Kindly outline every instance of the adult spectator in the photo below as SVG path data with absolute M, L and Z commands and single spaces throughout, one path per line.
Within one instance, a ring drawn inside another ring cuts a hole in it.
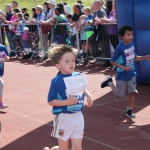
M 3 23 L 4 25 L 3 21 L 3 18 L 6 17 L 5 11 L 4 13 L 1 9 L 0 11 L 0 43 L 4 45 L 5 45 L 5 39 L 4 28 Z
M 55 25 L 55 35 L 56 43 L 59 44 L 66 44 L 67 32 L 69 29 L 67 25 Z M 66 18 L 64 14 L 62 14 L 62 12 L 61 8 L 57 7 L 55 8 L 55 12 L 57 16 L 53 21 L 55 23 L 67 23 L 67 22 Z
M 57 7 L 59 7 L 61 11 L 61 14 L 64 14 L 65 16 L 64 5 L 63 3 L 57 3 Z
M 109 15 L 112 10 L 112 2 L 114 1 L 110 0 L 106 2 L 106 11 L 107 17 Z
M 76 30 L 75 29 L 78 24 L 79 17 L 84 14 L 83 13 L 82 11 L 81 13 L 81 8 L 80 4 L 75 4 L 73 7 L 74 13 L 70 21 L 72 23 L 70 27 L 73 28 L 74 28 L 75 31 L 74 31 L 72 36 L 70 38 L 71 45 L 72 47 L 76 47 Z
M 26 22 L 27 26 L 29 29 L 29 33 L 28 37 L 29 35 L 29 40 L 31 48 L 33 51 L 39 50 L 39 36 L 38 32 L 37 25 L 31 24 L 30 20 L 27 20 Z M 37 18 L 36 9 L 34 8 L 32 8 L 32 19 L 36 20 L 35 19 Z M 38 57 L 38 54 L 37 55 Z
M 15 47 L 13 43 L 12 44 L 12 40 L 11 40 L 14 35 L 14 33 L 12 33 L 12 30 L 9 30 L 8 26 L 5 26 L 7 38 L 10 46 L 10 50 L 15 50 Z M 5 6 L 6 14 L 6 20 L 9 21 L 10 21 L 12 16 L 13 16 L 13 13 L 12 8 L 10 4 L 6 4 Z
M 44 53 L 47 52 L 48 48 L 48 37 L 47 33 L 45 34 L 46 33 L 42 33 L 40 22 L 41 20 L 44 21 L 45 19 L 45 14 L 43 12 L 43 7 L 41 5 L 37 5 L 36 9 L 36 13 L 37 15 L 36 19 L 30 19 L 31 21 L 31 23 L 37 23 L 38 30 L 39 34 L 40 42 L 41 45 L 39 46 L 42 46 Z
M 12 9 L 19 9 L 20 11 L 21 12 L 22 12 L 18 5 L 18 2 L 16 1 L 12 1 Z
M 119 42 L 118 39 L 118 34 L 117 25 L 113 24 L 115 25 L 110 25 L 108 26 L 109 38 L 114 49 L 116 49 L 117 46 Z M 106 17 L 102 19 L 103 22 L 110 23 L 116 23 L 117 19 L 116 21 L 116 11 L 114 1 L 112 4 L 112 10 L 109 14 L 107 19 Z
M 55 13 L 55 11 L 56 1 L 54 0 L 50 0 L 46 3 L 48 3 L 48 7 L 50 8 L 49 16 L 51 17 L 47 20 L 45 21 L 40 21 L 41 24 L 50 24 L 52 25 L 51 30 L 51 37 L 50 42 L 53 43 L 55 42 L 55 36 L 54 31 L 55 33 L 55 28 L 53 24 L 51 24 L 51 19 L 54 18 L 56 18 L 57 17 Z
M 102 18 L 106 17 L 106 13 L 102 8 L 101 1 L 97 0 L 95 0 L 92 6 L 95 11 L 93 19 L 91 23 L 93 24 L 94 22 L 94 31 L 93 35 L 90 36 L 88 40 L 89 44 L 89 51 L 91 52 L 95 52 L 97 47 L 96 42 L 99 43 L 100 43 L 100 48 L 101 46 L 102 50 L 105 50 L 106 46 L 105 48 L 106 45 L 105 45 L 106 41 L 105 42 L 105 43 L 103 43 L 104 39 L 105 36 L 105 41 L 106 39 L 106 38 L 108 35 L 107 27 L 100 24 L 102 23 L 101 18 Z M 93 55 L 93 53 L 90 54 Z

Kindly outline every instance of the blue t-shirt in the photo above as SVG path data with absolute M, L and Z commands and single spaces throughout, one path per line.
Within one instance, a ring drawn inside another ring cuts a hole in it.
M 8 56 L 9 56 L 8 51 L 6 47 L 4 45 L 0 44 L 0 53 L 4 53 Z M 0 76 L 3 76 L 4 74 L 4 62 L 0 62 Z M 0 58 L 4 56 L 0 55 Z
M 136 76 L 135 68 L 134 64 L 134 60 L 136 56 L 135 51 L 134 44 L 132 42 L 128 45 L 125 45 L 122 41 L 117 47 L 114 53 L 114 54 L 111 59 L 111 62 L 116 62 L 121 65 L 124 66 L 128 66 L 130 67 L 130 71 L 126 71 L 121 69 L 122 68 L 117 68 L 116 80 L 120 80 L 125 81 L 131 80 L 134 76 Z
M 61 101 L 62 100 L 66 100 L 68 98 L 66 92 L 66 88 L 63 78 L 67 77 L 72 76 L 80 75 L 80 73 L 76 72 L 71 73 L 73 74 L 67 75 L 66 75 L 58 73 L 56 77 L 52 79 L 48 95 L 48 102 L 50 102 L 55 99 L 57 99 Z M 81 111 L 84 106 L 84 94 L 80 95 L 77 95 L 76 97 L 78 101 L 78 103 L 74 105 L 68 106 L 53 106 L 52 112 L 53 114 L 68 113 L 70 114 L 73 113 L 80 111 Z

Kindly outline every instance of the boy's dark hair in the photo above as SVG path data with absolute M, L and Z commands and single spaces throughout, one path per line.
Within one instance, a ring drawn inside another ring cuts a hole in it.
M 22 19 L 23 16 L 22 13 L 17 13 L 17 16 Z
M 71 13 L 70 15 L 69 13 L 66 18 L 67 18 L 71 19 L 72 17 Z
M 131 26 L 127 25 L 122 27 L 118 30 L 118 33 L 121 38 L 122 37 L 123 37 L 126 31 L 133 31 L 133 28 Z
M 64 54 L 69 52 L 73 53 L 75 57 L 77 56 L 78 52 L 78 50 L 71 47 L 72 46 L 60 45 L 52 44 L 52 45 L 49 49 L 49 57 L 52 62 L 54 65 L 58 64 Z
M 17 8 L 12 10 L 15 11 L 13 12 L 20 13 L 20 10 Z

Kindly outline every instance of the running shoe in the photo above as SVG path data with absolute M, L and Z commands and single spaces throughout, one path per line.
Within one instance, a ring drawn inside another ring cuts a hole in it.
M 126 116 L 130 118 L 136 118 L 136 114 L 131 110 L 133 109 L 129 109 L 126 113 Z
M 108 85 L 109 82 L 113 82 L 112 78 L 113 77 L 109 76 L 101 83 L 101 88 L 103 88 L 110 85 Z

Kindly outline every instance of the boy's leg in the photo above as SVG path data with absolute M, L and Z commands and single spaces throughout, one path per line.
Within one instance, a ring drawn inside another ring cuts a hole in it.
M 68 150 L 69 142 L 70 141 L 65 141 L 61 139 L 58 138 L 58 140 L 59 148 L 57 149 L 62 150 Z M 52 150 L 53 150 L 53 149 L 52 148 Z
M 128 107 L 131 108 L 133 107 L 134 99 L 135 93 L 129 93 L 129 94 Z
M 134 101 L 134 97 L 135 93 L 138 93 L 136 89 L 136 79 L 134 76 L 132 79 L 127 82 L 127 86 L 129 95 L 129 98 L 128 103 L 126 116 L 130 117 L 131 118 L 135 118 L 136 116 L 132 110 Z
M 0 78 L 0 109 L 4 109 L 8 107 L 2 100 L 3 93 L 4 83 L 1 77 Z
M 129 93 L 128 106 L 127 107 L 126 116 L 128 116 L 130 118 L 135 118 L 136 116 L 136 115 L 132 110 L 134 101 L 134 97 L 135 93 L 133 92 L 131 93 Z
M 82 138 L 80 139 L 73 139 L 75 138 L 71 139 L 72 149 L 73 150 L 82 150 Z

